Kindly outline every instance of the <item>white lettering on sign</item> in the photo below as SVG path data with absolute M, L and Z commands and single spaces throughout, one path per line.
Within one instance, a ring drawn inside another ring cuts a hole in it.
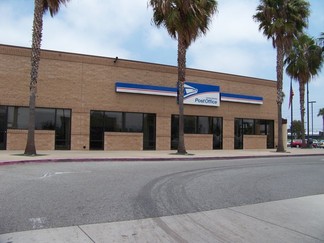
M 217 103 L 217 99 L 213 98 L 204 98 L 206 99 L 195 98 L 195 102 L 197 103 L 206 104 L 212 104 L 216 105 Z

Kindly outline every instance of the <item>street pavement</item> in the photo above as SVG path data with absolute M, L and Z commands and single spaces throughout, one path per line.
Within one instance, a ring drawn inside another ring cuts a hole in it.
M 85 225 L 77 225 L 68 227 L 44 229 L 4 234 L 0 235 L 0 243 L 16 243 L 43 242 L 47 243 L 58 242 L 97 242 L 196 242 L 324 242 L 324 194 L 271 202 L 187 214 L 109 223 Z M 186 160 L 252 158 L 265 157 L 302 156 L 324 156 L 324 149 L 302 149 L 292 148 L 283 153 L 278 153 L 273 150 L 224 150 L 202 151 L 188 151 L 188 155 L 179 155 L 174 151 L 38 151 L 38 156 L 22 156 L 23 151 L 0 151 L 0 165 L 5 166 L 16 165 L 22 163 L 70 162 L 113 161 L 137 161 Z

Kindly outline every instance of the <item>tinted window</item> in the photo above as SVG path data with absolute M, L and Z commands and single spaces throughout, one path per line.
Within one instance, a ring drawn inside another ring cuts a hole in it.
M 266 120 L 255 120 L 255 134 L 260 135 L 265 135 L 267 134 L 266 127 Z
M 222 139 L 223 134 L 222 129 L 223 131 L 222 124 L 222 118 L 214 117 L 213 119 L 212 117 L 213 126 L 212 124 L 213 138 L 213 149 L 222 149 L 223 142 Z
M 8 107 L 8 128 L 21 129 L 28 129 L 29 110 L 28 108 L 24 107 Z
M 70 149 L 71 121 L 71 111 L 66 109 L 57 109 L 56 112 L 56 119 L 55 138 L 55 149 Z
M 198 117 L 198 133 L 201 134 L 209 134 L 211 133 L 211 129 L 212 125 L 210 124 L 211 120 L 209 117 Z
M 96 111 L 91 111 L 90 116 L 90 149 L 103 149 L 104 147 L 104 112 Z
M 124 131 L 127 132 L 142 132 L 143 128 L 143 114 L 141 113 L 125 113 L 124 126 Z
M 35 130 L 55 130 L 55 149 L 70 149 L 71 125 L 71 109 L 47 108 L 35 108 Z M 11 129 L 21 129 L 28 130 L 29 107 L 16 107 L 8 106 L 8 114 L 7 127 Z
M 213 134 L 213 149 L 222 149 L 222 136 L 223 132 L 222 123 L 222 118 L 214 117 L 192 116 L 184 116 L 184 133 L 188 134 Z M 179 129 L 179 115 L 171 115 L 171 149 L 175 149 L 178 147 Z
M 122 113 L 120 112 L 105 112 L 105 116 L 104 120 L 105 126 L 105 131 L 116 132 L 121 132 L 122 130 Z
M 197 128 L 196 120 L 196 116 L 184 116 L 184 133 L 189 133 L 187 134 L 193 133 L 197 133 L 196 126 Z
M 156 115 L 154 114 L 144 114 L 143 131 L 143 149 L 146 150 L 155 150 L 156 142 L 156 119 Z
M 253 135 L 255 134 L 254 129 L 254 120 L 252 119 L 243 119 L 243 133 L 247 135 Z
M 90 116 L 90 149 L 104 149 L 104 131 L 115 132 L 144 132 L 143 141 L 144 139 L 144 149 L 155 149 L 155 115 L 139 113 L 110 112 L 108 111 L 91 111 Z M 143 119 L 144 114 L 146 118 L 144 123 Z M 143 129 L 143 125 L 145 125 L 145 129 Z
M 38 130 L 54 130 L 55 126 L 55 109 L 51 109 L 38 108 L 36 111 L 35 116 L 36 114 L 35 121 L 35 129 Z
M 243 149 L 243 119 L 237 119 L 236 117 L 234 124 L 234 148 L 237 149 Z

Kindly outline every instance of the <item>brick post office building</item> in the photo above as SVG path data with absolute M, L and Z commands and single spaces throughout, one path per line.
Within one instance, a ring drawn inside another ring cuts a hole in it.
M 39 71 L 36 106 L 36 149 L 41 150 L 68 149 L 75 150 L 168 150 L 177 148 L 178 138 L 177 72 L 178 67 L 111 58 L 42 50 Z M 187 150 L 238 149 L 262 149 L 275 147 L 277 124 L 276 82 L 270 80 L 192 69 L 187 69 L 185 91 L 185 142 Z M 31 49 L 0 44 L 0 149 L 15 150 L 23 150 L 26 144 L 28 115 Z

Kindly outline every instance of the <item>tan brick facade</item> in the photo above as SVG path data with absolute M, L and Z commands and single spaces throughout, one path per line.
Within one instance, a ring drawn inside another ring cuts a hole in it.
M 24 150 L 26 146 L 27 132 L 27 130 L 20 130 L 8 129 L 7 132 L 7 149 L 10 150 Z M 54 131 L 38 130 L 35 133 L 35 146 L 40 150 L 54 150 L 55 148 L 54 139 L 55 135 Z
M 186 149 L 191 150 L 212 150 L 213 148 L 213 143 L 212 138 L 213 140 L 213 135 L 209 134 L 185 134 L 186 148 Z
M 51 51 L 42 51 L 39 72 L 38 90 L 36 103 L 37 107 L 55 108 L 64 108 L 72 110 L 71 123 L 71 150 L 78 150 L 89 149 L 90 115 L 91 110 L 151 113 L 156 114 L 156 150 L 170 150 L 171 122 L 171 114 L 178 114 L 178 107 L 175 98 L 158 96 L 120 93 L 115 93 L 115 82 L 122 82 L 171 87 L 175 87 L 177 79 L 177 67 L 119 59 L 115 64 L 114 58 L 110 58 Z M 267 80 L 193 69 L 187 69 L 187 80 L 197 83 L 221 86 L 219 91 L 223 92 L 263 97 L 263 104 L 259 105 L 227 102 L 221 102 L 220 107 L 213 107 L 185 105 L 185 115 L 223 117 L 223 149 L 234 149 L 234 118 L 246 118 L 275 120 L 275 131 L 277 131 L 276 82 Z M 1 93 L 0 106 L 28 106 L 29 93 L 30 49 L 10 46 L 0 45 L 0 87 Z M 138 149 L 142 144 L 141 137 L 135 136 L 139 144 L 131 145 L 132 139 L 124 140 L 125 135 L 115 138 L 116 144 L 112 145 L 106 133 L 105 138 L 105 148 L 122 149 Z M 212 149 L 212 136 L 186 136 L 186 143 L 189 149 Z M 11 132 L 7 137 L 7 149 L 11 149 L 13 144 L 20 143 L 24 144 L 24 137 Z M 49 134 L 48 148 L 54 149 L 54 145 L 49 140 L 53 139 L 53 134 Z
M 143 149 L 143 134 L 141 133 L 130 133 L 106 132 L 104 142 L 105 140 L 105 147 L 104 145 L 105 150 L 124 150 L 126 149 L 130 151 L 133 150 L 137 151 Z
M 266 147 L 267 141 L 267 136 L 265 135 L 244 135 L 243 149 L 264 149 Z

